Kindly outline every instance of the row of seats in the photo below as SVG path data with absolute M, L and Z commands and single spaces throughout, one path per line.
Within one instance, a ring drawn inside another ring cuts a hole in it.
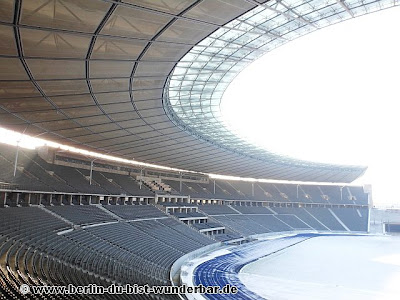
M 62 206 L 46 206 L 46 208 L 55 213 L 77 225 L 81 225 L 88 224 L 103 222 L 115 221 L 117 219 L 103 211 L 99 208 L 93 205 L 64 205 Z M 129 205 L 125 207 L 130 207 Z
M 0 167 L 2 171 L 0 175 L 0 182 L 13 184 L 25 189 L 46 191 L 91 193 L 95 194 L 114 195 L 154 196 L 154 192 L 150 189 L 130 176 L 113 173 L 93 171 L 91 185 L 89 181 L 90 171 L 86 169 L 81 169 L 59 165 L 50 164 L 40 158 L 36 151 L 19 149 L 17 173 L 14 177 L 14 167 L 16 147 L 0 143 Z M 345 187 L 326 185 L 301 185 L 277 183 L 235 181 L 216 179 L 210 179 L 208 183 L 192 182 L 181 182 L 170 180 L 164 180 L 160 183 L 154 181 L 150 182 L 152 187 L 176 194 L 189 195 L 193 198 L 212 199 L 272 201 L 285 202 L 325 203 L 330 204 L 349 204 L 368 205 L 368 195 L 364 192 L 362 187 L 350 186 Z
M 155 218 L 166 217 L 166 214 L 161 211 L 154 206 L 150 205 L 134 205 L 130 206 L 124 205 L 106 205 L 108 206 L 103 206 L 113 213 L 124 219 L 128 220 L 141 219 Z
M 171 180 L 163 180 L 175 190 L 184 195 L 191 195 L 192 198 L 214 199 L 243 200 L 275 201 L 282 202 L 296 202 L 315 203 L 338 204 L 355 204 L 364 205 L 368 204 L 368 195 L 364 192 L 362 187 L 346 187 L 325 185 L 306 185 L 284 184 L 275 183 L 234 181 L 215 179 L 214 185 L 214 179 L 210 179 L 208 183 L 184 182 L 180 186 L 179 182 Z
M 260 233 L 315 229 L 324 230 L 341 230 L 366 231 L 368 218 L 368 210 L 352 208 L 331 208 L 315 207 L 311 208 L 277 207 L 250 207 L 211 205 L 199 206 L 200 211 L 206 207 L 208 211 L 208 222 L 203 224 L 194 224 L 194 228 L 186 225 L 151 205 L 72 205 L 68 206 L 25 207 L 5 208 L 0 209 L 0 292 L 11 299 L 31 299 L 20 294 L 18 290 L 20 284 L 63 284 L 72 283 L 78 285 L 93 283 L 107 285 L 112 283 L 169 284 L 169 271 L 175 260 L 185 254 L 217 241 L 226 241 Z M 205 226 L 217 228 L 220 224 L 226 228 L 224 233 L 208 236 L 197 231 Z M 146 299 L 141 296 L 126 297 L 120 299 Z M 48 299 L 64 299 L 63 297 L 54 295 Z M 82 227 L 71 227 L 71 222 L 76 225 L 91 225 Z M 124 220 L 119 222 L 115 215 Z M 113 299 L 111 295 L 103 299 Z M 42 299 L 39 295 L 33 299 Z
M 205 216 L 205 215 L 198 212 L 174 212 L 173 215 L 179 218 L 204 218 Z
M 257 206 L 239 206 L 217 205 L 200 205 L 199 210 L 207 214 L 209 218 L 214 219 L 224 226 L 242 234 L 244 236 L 269 232 L 276 232 L 292 230 L 317 230 L 344 231 L 348 230 L 366 232 L 368 228 L 368 208 L 354 208 L 350 207 L 336 208 L 312 207 L 303 208 L 285 207 L 273 207 L 269 208 Z
M 153 196 L 155 194 L 145 186 L 138 183 L 135 179 L 130 176 L 104 172 L 93 171 L 91 185 L 89 180 L 90 174 L 90 170 L 86 169 L 81 169 L 48 163 L 39 156 L 36 151 L 19 148 L 18 153 L 18 162 L 16 172 L 16 176 L 14 176 L 14 168 L 16 152 L 16 147 L 4 144 L 0 144 L 0 175 L 0 182 L 8 184 L 13 188 L 15 187 L 21 190 L 26 190 L 50 192 L 75 193 L 83 193 L 107 195 Z
M 190 228 L 177 220 L 170 218 L 153 206 L 150 206 L 161 213 L 157 218 L 143 221 L 107 222 L 113 220 L 113 216 L 97 206 L 90 205 L 73 206 L 27 207 L 0 208 L 0 275 L 1 294 L 7 295 L 8 299 L 45 299 L 43 296 L 23 296 L 18 290 L 21 283 L 40 285 L 65 285 L 69 283 L 77 285 L 86 285 L 92 283 L 107 286 L 114 282 L 122 284 L 128 283 L 169 285 L 169 271 L 174 261 L 186 253 L 216 242 L 211 239 Z M 132 296 L 122 295 L 117 297 L 113 296 L 95 297 L 71 297 L 69 299 L 150 299 L 139 295 Z M 71 228 L 71 224 L 63 220 L 66 219 L 78 225 L 96 223 L 92 226 Z M 46 297 L 48 299 L 68 299 L 67 298 L 56 295 Z M 176 299 L 172 295 L 164 299 Z M 142 206 L 138 205 L 129 207 L 139 208 Z M 105 206 L 105 210 L 112 206 Z

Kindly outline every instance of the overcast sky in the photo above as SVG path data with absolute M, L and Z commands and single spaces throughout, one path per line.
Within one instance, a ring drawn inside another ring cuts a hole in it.
M 360 17 L 322 29 L 291 42 L 267 54 L 248 67 L 231 83 L 222 100 L 221 107 L 226 122 L 241 136 L 267 149 L 299 158 L 316 161 L 368 165 L 370 170 L 357 182 L 373 184 L 374 201 L 387 202 L 396 201 L 400 204 L 397 188 L 400 184 L 398 173 L 400 166 L 400 73 L 400 7 L 395 7 L 383 11 Z

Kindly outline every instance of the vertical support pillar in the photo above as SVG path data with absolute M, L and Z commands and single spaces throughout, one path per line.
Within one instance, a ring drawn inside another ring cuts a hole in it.
M 38 205 L 43 205 L 43 203 L 45 196 L 44 194 L 40 193 L 38 196 Z
M 16 152 L 15 160 L 14 165 L 14 169 L 13 176 L 16 177 L 17 166 L 18 162 L 19 148 L 19 143 L 18 141 Z
M 55 201 L 52 203 L 55 205 L 61 205 L 63 203 L 64 195 L 62 194 L 57 194 L 59 195 L 55 195 Z
M 52 202 L 52 196 L 54 195 L 50 194 L 45 194 L 43 200 L 42 198 L 42 203 L 43 205 L 47 205 L 50 206 Z
M 39 204 L 39 200 L 40 194 L 33 193 L 35 194 L 31 194 L 30 203 L 32 205 L 37 205 Z
M 183 173 L 179 172 L 179 179 L 180 177 L 179 182 L 179 192 L 182 193 L 182 174 Z
M 214 178 L 213 185 L 213 193 L 215 196 L 216 192 L 216 182 Z
M 254 182 L 251 183 L 252 189 L 252 197 L 256 196 L 255 195 L 254 188 Z
M 10 194 L 9 202 L 9 206 L 12 207 L 16 207 L 18 204 L 20 196 L 20 193 L 19 193 L 14 192 Z
M 28 193 L 23 195 L 22 204 L 21 202 L 22 206 L 29 206 L 31 202 L 31 193 Z
M 140 176 L 139 185 L 139 189 L 142 189 L 143 179 L 143 169 L 140 169 Z
M 5 192 L 0 192 L 0 207 L 4 207 L 6 203 L 7 193 Z
M 90 166 L 90 171 L 89 184 L 92 185 L 92 181 L 93 167 L 94 160 L 92 160 Z
M 90 204 L 100 204 L 100 196 L 91 196 L 91 200 Z

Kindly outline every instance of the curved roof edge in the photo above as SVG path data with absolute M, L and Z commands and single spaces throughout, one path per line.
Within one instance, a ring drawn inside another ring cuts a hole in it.
M 177 64 L 169 76 L 164 89 L 163 100 L 164 110 L 173 123 L 193 136 L 221 148 L 245 157 L 255 159 L 273 168 L 268 178 L 272 179 L 297 180 L 296 173 L 308 174 L 305 180 L 310 181 L 317 179 L 323 182 L 351 182 L 358 178 L 365 173 L 367 167 L 321 163 L 296 159 L 259 148 L 238 137 L 224 125 L 220 109 L 220 103 L 224 92 L 233 79 L 249 64 L 270 51 L 290 41 L 321 28 L 349 19 L 397 5 L 393 2 L 383 1 L 362 2 L 358 1 L 329 1 L 325 2 L 315 1 L 293 3 L 288 1 L 273 1 L 262 4 L 254 2 L 257 6 L 219 28 L 192 48 Z M 282 175 L 284 169 L 287 173 Z

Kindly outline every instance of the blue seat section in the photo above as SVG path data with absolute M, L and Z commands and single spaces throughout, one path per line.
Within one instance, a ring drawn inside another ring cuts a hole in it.
M 305 241 L 312 237 L 300 235 L 299 236 L 289 237 L 259 242 L 259 241 L 243 245 L 237 249 L 232 249 L 230 253 L 218 256 L 198 265 L 195 269 L 193 274 L 195 286 L 201 284 L 205 286 L 218 286 L 222 288 L 228 284 L 238 288 L 238 293 L 234 295 L 230 294 L 204 294 L 203 296 L 210 300 L 229 299 L 241 299 L 245 300 L 250 299 L 261 299 L 258 295 L 249 290 L 243 285 L 239 279 L 238 274 L 242 267 L 258 259 L 272 254 Z

